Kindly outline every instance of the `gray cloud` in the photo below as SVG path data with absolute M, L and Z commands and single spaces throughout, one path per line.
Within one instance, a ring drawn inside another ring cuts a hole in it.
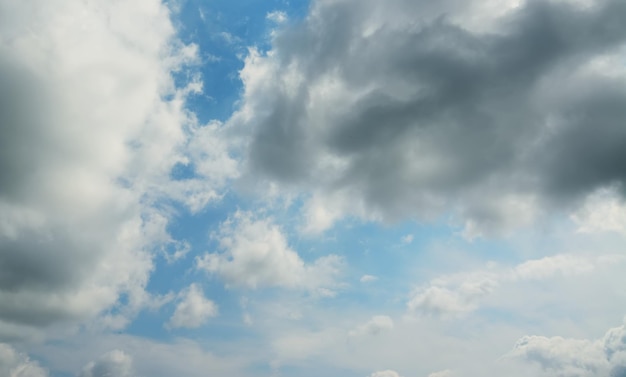
M 524 202 L 530 212 L 546 205 L 559 207 L 571 205 L 599 187 L 624 184 L 626 177 L 626 129 L 622 126 L 626 110 L 626 78 L 621 47 L 626 43 L 626 4 L 617 0 L 598 1 L 587 7 L 570 1 L 528 1 L 495 16 L 479 2 L 409 2 L 397 0 L 385 3 L 384 9 L 374 1 L 314 1 L 307 18 L 301 23 L 280 29 L 275 38 L 271 52 L 264 56 L 252 51 L 241 74 L 245 87 L 241 109 L 229 120 L 233 129 L 246 129 L 253 134 L 247 145 L 248 175 L 294 185 L 327 197 L 340 194 L 352 209 L 363 203 L 366 212 L 377 218 L 425 217 L 449 210 L 459 212 L 465 219 L 490 229 L 509 226 L 518 208 L 510 204 Z

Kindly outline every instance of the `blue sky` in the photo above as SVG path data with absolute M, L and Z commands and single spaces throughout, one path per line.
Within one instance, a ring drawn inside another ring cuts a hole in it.
M 295 0 L 186 0 L 90 1 L 0 0 L 0 377 L 114 377 L 227 376 L 464 377 L 491 375 L 553 377 L 623 377 L 626 370 L 626 285 L 624 244 L 626 240 L 626 64 L 626 8 L 621 0 L 458 1 Z

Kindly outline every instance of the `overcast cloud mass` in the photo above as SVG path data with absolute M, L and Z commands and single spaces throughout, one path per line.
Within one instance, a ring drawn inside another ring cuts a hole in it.
M 488 375 L 554 377 L 626 377 L 626 274 L 626 2 L 622 0 L 286 0 L 213 2 L 201 0 L 0 0 L 0 377 L 152 377 L 226 375 L 230 376 L 475 377 Z

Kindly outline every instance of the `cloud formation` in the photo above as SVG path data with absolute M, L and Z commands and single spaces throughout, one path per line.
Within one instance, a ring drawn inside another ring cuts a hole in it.
M 340 271 L 342 260 L 339 256 L 333 255 L 324 256 L 311 263 L 305 263 L 295 251 L 289 247 L 287 240 L 281 229 L 269 219 L 257 218 L 253 214 L 244 212 L 237 212 L 234 216 L 222 224 L 216 236 L 219 241 L 221 252 L 208 253 L 197 259 L 197 267 L 223 279 L 227 285 L 253 289 L 265 287 L 280 287 L 290 289 L 302 289 L 323 295 L 333 294 L 331 290 L 336 284 L 335 280 Z
M 626 260 L 620 255 L 581 256 L 572 254 L 560 254 L 547 257 L 525 261 L 511 268 L 506 268 L 495 266 L 486 269 L 471 272 L 440 276 L 417 288 L 413 291 L 407 303 L 407 307 L 410 312 L 428 316 L 445 317 L 464 314 L 476 310 L 484 300 L 506 285 L 560 278 L 565 278 L 588 275 L 596 270 L 621 263 Z
M 214 317 L 218 314 L 218 307 L 214 302 L 206 298 L 202 289 L 196 284 L 192 284 L 183 292 L 181 292 L 182 297 L 169 321 L 168 326 L 172 328 L 178 328 L 182 327 L 191 328 L 196 328 L 202 326 L 209 318 Z
M 181 149 L 187 142 L 188 132 L 201 134 L 211 129 L 199 130 L 184 108 L 185 97 L 198 89 L 199 82 L 191 82 L 188 88 L 177 88 L 171 73 L 196 60 L 196 47 L 177 40 L 168 7 L 158 0 L 132 1 L 56 1 L 29 0 L 17 2 L 2 0 L 0 4 L 0 203 L 0 338 L 19 337 L 29 329 L 90 318 L 110 309 L 122 294 L 128 297 L 126 309 L 108 315 L 107 324 L 114 327 L 125 326 L 130 315 L 151 301 L 144 289 L 152 268 L 152 251 L 156 246 L 174 242 L 166 232 L 169 214 L 156 205 L 160 198 L 196 197 L 187 192 L 183 195 L 169 177 L 172 166 L 186 158 Z M 196 187 L 194 192 L 206 191 L 207 187 Z
M 626 329 L 624 325 L 607 330 L 603 338 L 597 340 L 569 339 L 559 337 L 527 336 L 519 340 L 509 355 L 539 365 L 545 376 L 566 377 L 623 377 L 626 373 Z
M 8 344 L 0 343 L 0 375 L 12 377 L 47 377 L 48 375 L 47 371 L 40 367 L 37 362 L 32 361 L 26 356 L 18 352 Z
M 79 376 L 80 377 L 134 377 L 133 368 L 133 361 L 131 356 L 120 350 L 114 350 L 101 356 L 96 362 L 91 362 L 85 366 Z
M 372 219 L 429 218 L 444 212 L 455 213 L 465 222 L 469 237 L 529 223 L 542 209 L 576 206 L 579 200 L 599 188 L 626 184 L 626 133 L 622 121 L 626 115 L 626 70 L 622 64 L 626 37 L 626 7 L 621 0 L 604 0 L 585 5 L 572 1 L 528 1 L 505 3 L 492 10 L 485 1 L 445 1 L 437 2 L 392 0 L 383 6 L 375 1 L 313 1 L 307 19 L 276 31 L 270 52 L 251 51 L 240 74 L 245 90 L 239 111 L 228 122 L 233 129 L 252 135 L 245 143 L 247 176 L 279 183 L 311 195 L 309 231 L 322 231 L 343 215 L 354 215 Z

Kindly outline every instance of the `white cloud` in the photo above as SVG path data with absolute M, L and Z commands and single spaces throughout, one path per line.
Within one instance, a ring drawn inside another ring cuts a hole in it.
M 220 230 L 216 235 L 219 241 L 222 252 L 206 254 L 202 257 L 197 259 L 198 268 L 219 276 L 229 285 L 254 289 L 264 287 L 281 287 L 291 289 L 303 289 L 316 292 L 323 296 L 333 292 L 331 290 L 336 284 L 335 280 L 340 270 L 342 262 L 341 258 L 335 255 L 322 257 L 311 263 L 305 263 L 296 252 L 289 247 L 287 240 L 281 229 L 269 219 L 257 219 L 251 213 L 237 212 L 234 216 L 221 225 Z
M 177 305 L 174 313 L 169 321 L 168 326 L 172 328 L 178 328 L 182 327 L 189 328 L 196 328 L 202 326 L 209 318 L 214 317 L 218 314 L 218 306 L 213 302 L 205 297 L 202 289 L 196 284 L 192 284 L 187 289 L 182 292 L 180 301 Z
M 625 324 L 607 331 L 603 338 L 597 340 L 575 339 L 569 339 L 561 337 L 526 336 L 519 340 L 508 356 L 522 359 L 540 366 L 547 376 L 568 377 L 622 377 L 626 371 L 626 335 Z
M 271 21 L 279 24 L 284 22 L 287 21 L 287 15 L 285 12 L 281 11 L 271 11 L 273 12 L 269 12 L 266 16 L 267 19 Z
M 595 270 L 608 267 L 617 263 L 622 263 L 626 261 L 624 257 L 614 254 L 591 256 L 568 254 L 557 255 L 525 261 L 511 268 L 496 265 L 492 265 L 487 269 L 441 276 L 414 290 L 407 304 L 409 311 L 426 315 L 444 316 L 464 314 L 476 310 L 485 299 L 492 295 L 499 289 L 526 282 L 538 280 L 546 280 L 560 278 L 569 278 L 593 273 Z
M 0 343 L 0 375 L 10 377 L 47 377 L 48 375 L 47 371 L 40 367 L 37 362 L 31 360 L 26 356 L 18 352 L 8 344 Z
M 370 275 L 364 275 L 360 278 L 360 282 L 363 283 L 370 283 L 376 281 L 380 279 L 376 276 Z
M 402 377 L 396 371 L 390 370 L 385 370 L 381 371 L 375 372 L 370 375 L 370 377 Z
M 406 235 L 401 238 L 401 242 L 406 245 L 411 244 L 413 242 L 414 236 L 411 234 L 407 234 L 409 235 Z
M 585 233 L 591 233 L 614 232 L 621 234 L 626 235 L 626 202 L 619 195 L 615 189 L 602 189 L 589 196 L 582 207 L 571 216 L 572 220 L 578 225 L 578 232 Z
M 364 336 L 375 336 L 383 332 L 390 331 L 394 328 L 394 321 L 388 316 L 378 315 L 373 317 L 366 323 L 349 332 L 349 336 L 353 337 Z
M 416 289 L 407 304 L 409 311 L 415 312 L 427 315 L 442 316 L 462 314 L 476 309 L 481 299 L 490 294 L 496 289 L 499 283 L 498 277 L 488 273 L 479 272 L 464 276 L 457 282 L 458 277 L 453 276 L 436 279 L 427 286 Z
M 451 370 L 442 370 L 444 371 L 440 371 L 429 374 L 428 377 L 450 377 L 453 375 Z
M 129 303 L 116 308 L 123 316 L 109 315 L 107 322 L 117 327 L 124 326 L 132 315 L 152 301 L 145 289 L 152 268 L 153 249 L 174 242 L 166 232 L 169 215 L 155 204 L 163 197 L 179 198 L 169 176 L 172 167 L 186 157 L 182 151 L 189 135 L 184 129 L 195 127 L 195 120 L 185 110 L 185 98 L 199 89 L 199 81 L 191 82 L 188 88 L 175 88 L 172 72 L 196 61 L 197 47 L 184 45 L 177 39 L 168 8 L 160 0 L 126 1 L 88 1 L 0 0 L 0 172 L 4 183 L 0 190 L 0 336 L 5 335 L 16 325 L 40 328 L 51 324 L 92 318 L 114 306 L 122 294 L 127 295 Z M 212 191 L 212 181 L 199 186 L 195 192 Z
M 79 376 L 82 377 L 132 377 L 136 375 L 133 372 L 133 361 L 131 356 L 120 350 L 113 350 L 100 357 L 97 361 L 91 362 L 84 367 Z

